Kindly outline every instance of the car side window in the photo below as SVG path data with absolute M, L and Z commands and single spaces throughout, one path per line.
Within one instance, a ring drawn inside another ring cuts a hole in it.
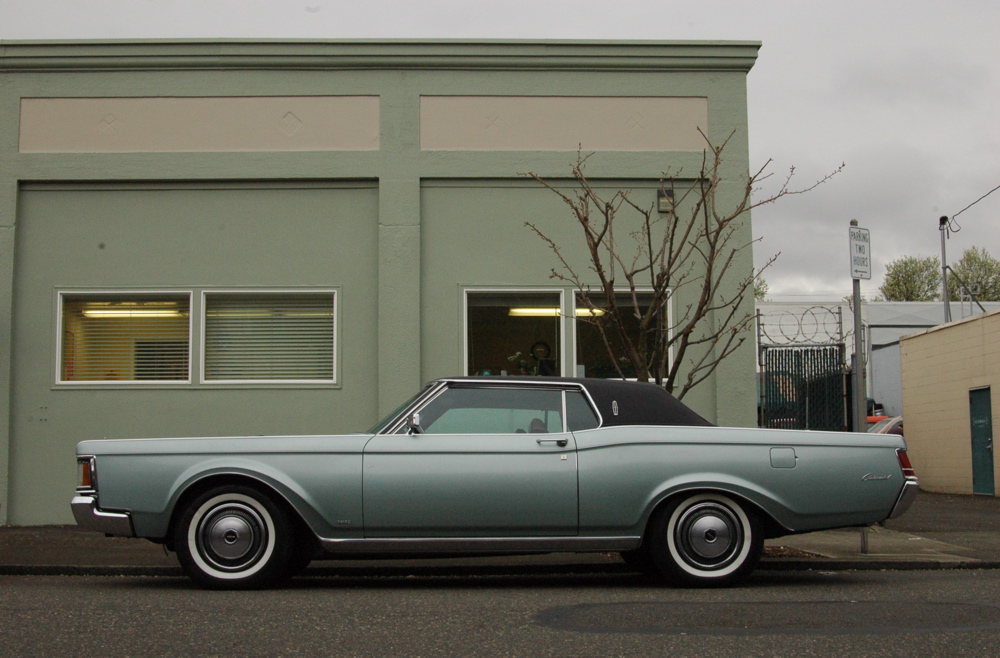
M 566 391 L 566 407 L 567 423 L 569 431 L 579 431 L 589 429 L 593 429 L 599 426 L 599 419 L 596 413 L 581 391 L 572 391 Z
M 419 411 L 421 429 L 428 434 L 505 434 L 563 432 L 562 407 L 562 391 L 546 389 L 522 389 L 506 387 L 487 388 L 453 387 L 444 391 Z

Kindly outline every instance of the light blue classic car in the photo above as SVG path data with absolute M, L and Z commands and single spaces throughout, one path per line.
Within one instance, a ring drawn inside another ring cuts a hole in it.
M 904 513 L 919 489 L 901 436 L 714 427 L 656 385 L 591 379 L 485 377 L 437 379 L 368 433 L 338 436 L 154 439 L 84 441 L 77 448 L 80 477 L 72 508 L 79 525 L 110 534 L 148 538 L 176 552 L 184 571 L 202 587 L 254 588 L 276 585 L 317 559 L 474 554 L 618 551 L 632 565 L 683 586 L 734 584 L 754 570 L 766 538 L 830 528 L 870 525 Z

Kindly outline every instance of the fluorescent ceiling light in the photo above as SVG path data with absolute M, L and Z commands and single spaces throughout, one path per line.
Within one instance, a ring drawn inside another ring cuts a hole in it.
M 560 309 L 555 307 L 513 307 L 508 310 L 508 315 L 514 317 L 555 317 L 561 315 Z M 592 312 L 589 308 L 576 308 L 576 317 L 604 316 L 605 311 L 601 309 L 596 309 Z
M 134 308 L 132 309 L 86 309 L 81 312 L 85 317 L 94 318 L 130 318 L 169 317 L 182 317 L 183 313 L 177 309 L 148 309 Z
M 560 309 L 556 307 L 513 307 L 508 310 L 508 315 L 514 317 L 554 317 L 560 315 Z

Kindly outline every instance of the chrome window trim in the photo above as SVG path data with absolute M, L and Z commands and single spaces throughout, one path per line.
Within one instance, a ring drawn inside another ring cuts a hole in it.
M 400 412 L 396 419 L 389 422 L 379 435 L 391 435 L 399 433 L 405 424 L 407 419 L 416 411 L 420 410 L 428 403 L 438 396 L 448 387 L 445 381 L 439 381 L 436 386 L 432 386 L 425 390 L 423 395 L 420 396 Z
M 561 400 L 562 410 L 562 433 L 569 433 L 567 413 L 566 392 L 572 390 L 581 392 L 598 421 L 597 429 L 603 425 L 603 419 L 598 408 L 585 385 L 579 382 L 537 379 L 506 378 L 502 380 L 490 377 L 474 378 L 461 377 L 463 378 L 445 378 L 436 380 L 438 386 L 433 386 L 406 408 L 401 411 L 397 418 L 389 422 L 379 435 L 399 434 L 409 416 L 421 410 L 449 388 L 496 388 L 511 389 L 540 388 L 558 390 L 562 392 Z

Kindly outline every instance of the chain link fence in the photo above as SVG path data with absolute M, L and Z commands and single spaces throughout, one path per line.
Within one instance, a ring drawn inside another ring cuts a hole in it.
M 758 375 L 758 426 L 770 428 L 846 431 L 848 427 L 848 390 L 845 341 L 840 311 L 822 307 L 810 307 L 794 313 L 787 311 L 766 315 L 758 314 L 757 322 L 760 371 Z

